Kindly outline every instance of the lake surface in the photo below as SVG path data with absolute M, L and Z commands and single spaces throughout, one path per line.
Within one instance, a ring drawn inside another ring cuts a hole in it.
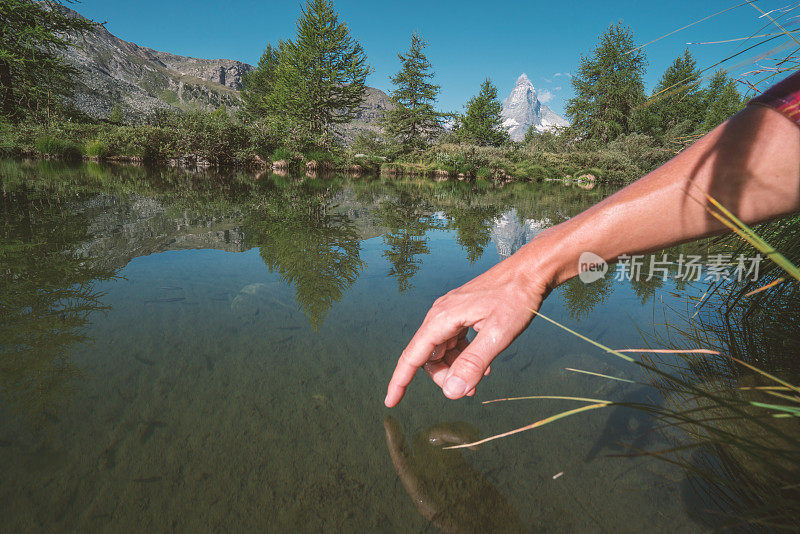
M 589 190 L 559 182 L 500 186 L 479 183 L 243 175 L 117 167 L 0 161 L 2 252 L 0 264 L 0 531 L 388 531 L 480 530 L 574 532 L 697 531 L 691 512 L 693 496 L 681 471 L 655 459 L 619 457 L 631 447 L 659 449 L 661 437 L 641 415 L 621 407 L 590 412 L 470 450 L 444 451 L 430 439 L 447 433 L 474 439 L 509 430 L 576 406 L 569 401 L 543 400 L 481 405 L 482 400 L 533 394 L 658 401 L 644 387 L 567 372 L 568 367 L 636 379 L 633 369 L 539 319 L 497 360 L 473 399 L 450 401 L 421 373 L 397 409 L 383 407 L 386 384 L 398 357 L 434 300 L 508 256 L 543 229 L 569 218 L 613 192 L 604 186 Z M 549 296 L 542 313 L 612 347 L 640 347 L 643 333 L 666 321 L 663 304 L 677 304 L 669 286 L 614 281 L 612 277 L 591 286 L 570 282 Z

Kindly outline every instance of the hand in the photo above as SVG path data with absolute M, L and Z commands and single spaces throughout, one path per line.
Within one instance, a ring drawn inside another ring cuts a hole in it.
M 489 373 L 491 361 L 503 350 L 527 327 L 549 291 L 549 285 L 530 275 L 533 265 L 517 253 L 473 280 L 437 299 L 420 327 L 400 357 L 388 387 L 385 403 L 388 408 L 399 403 L 417 370 L 422 366 L 450 400 L 472 395 L 481 378 Z M 478 333 L 471 343 L 465 336 L 470 326 Z

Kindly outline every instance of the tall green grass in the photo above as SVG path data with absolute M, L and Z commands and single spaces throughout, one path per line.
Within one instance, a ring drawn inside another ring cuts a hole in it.
M 576 407 L 516 429 L 452 448 L 468 447 L 535 428 L 589 411 L 623 405 L 646 413 L 655 420 L 656 428 L 672 446 L 660 451 L 631 451 L 636 455 L 648 455 L 682 467 L 704 513 L 701 518 L 714 528 L 746 529 L 797 530 L 800 511 L 800 353 L 800 272 L 795 265 L 800 255 L 800 217 L 772 223 L 762 230 L 786 247 L 783 254 L 711 197 L 707 208 L 742 239 L 727 244 L 740 253 L 747 244 L 772 259 L 759 282 L 722 281 L 708 289 L 703 314 L 688 302 L 680 325 L 672 325 L 668 333 L 646 336 L 646 349 L 614 350 L 537 312 L 537 316 L 640 370 L 639 383 L 659 392 L 662 403 L 634 403 L 603 399 L 543 395 L 496 400 L 491 402 L 543 399 L 569 399 L 581 404 Z M 604 380 L 632 381 L 587 370 L 568 369 Z M 768 290 L 756 291 L 769 284 Z
M 77 160 L 82 158 L 82 152 L 80 146 L 76 143 L 70 140 L 48 135 L 37 138 L 35 142 L 35 148 L 39 153 L 68 160 Z

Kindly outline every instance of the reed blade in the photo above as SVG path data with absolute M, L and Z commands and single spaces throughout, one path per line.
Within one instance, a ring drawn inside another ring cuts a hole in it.
M 607 402 L 601 402 L 566 411 L 525 426 L 500 434 L 495 435 L 472 443 L 463 444 L 445 447 L 443 449 L 455 449 L 473 447 L 493 440 L 498 439 L 529 430 L 543 426 L 551 422 L 583 412 L 606 407 L 613 403 Z

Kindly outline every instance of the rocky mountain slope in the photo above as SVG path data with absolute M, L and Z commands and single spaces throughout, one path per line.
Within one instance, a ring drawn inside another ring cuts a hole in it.
M 145 116 L 158 109 L 200 109 L 213 110 L 223 106 L 235 109 L 241 104 L 237 91 L 243 75 L 253 68 L 248 64 L 231 60 L 198 60 L 155 51 L 117 38 L 101 26 L 83 36 L 71 38 L 75 45 L 66 51 L 65 58 L 81 72 L 72 101 L 77 108 L 93 118 L 105 118 L 117 107 L 125 119 L 132 120 Z M 77 12 L 64 8 L 72 16 L 81 17 Z
M 569 125 L 568 121 L 558 115 L 548 107 L 540 102 L 535 88 L 524 72 L 517 80 L 514 88 L 503 103 L 502 116 L 504 120 L 503 124 L 508 130 L 511 137 L 514 141 L 521 141 L 532 125 L 539 132 L 551 130 L 558 127 L 564 127 Z
M 118 38 L 101 26 L 84 36 L 73 38 L 74 45 L 65 54 L 65 59 L 77 68 L 81 74 L 72 102 L 79 110 L 96 119 L 106 119 L 117 107 L 126 121 L 140 120 L 158 109 L 200 109 L 212 111 L 223 106 L 233 112 L 242 105 L 239 93 L 245 76 L 254 66 L 239 61 L 226 59 L 201 59 L 181 56 L 144 47 Z M 368 88 L 366 98 L 355 121 L 341 127 L 342 135 L 351 140 L 359 130 L 377 129 L 377 121 L 391 104 L 387 95 L 378 89 Z M 63 7 L 70 16 L 81 17 L 77 12 Z

